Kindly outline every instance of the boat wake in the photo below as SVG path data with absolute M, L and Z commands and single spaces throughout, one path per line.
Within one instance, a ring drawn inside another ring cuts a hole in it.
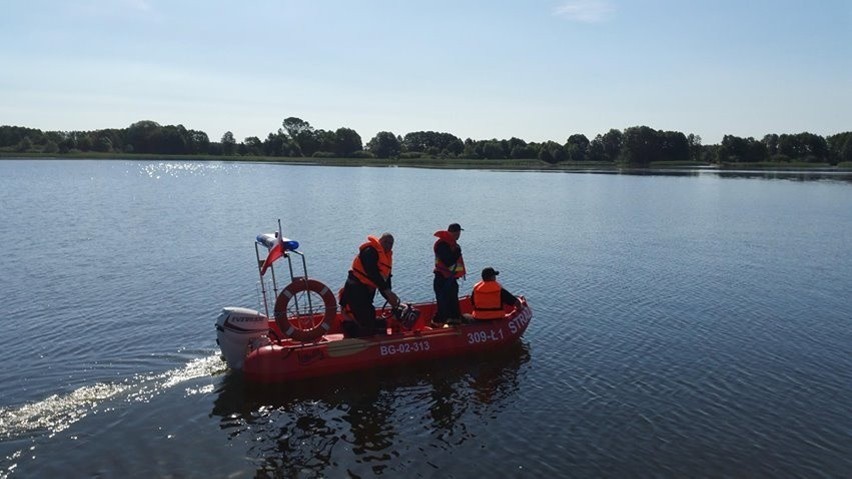
M 17 443 L 16 450 L 7 454 L 0 469 L 0 479 L 8 479 L 17 467 L 17 462 L 26 450 L 31 451 L 42 441 L 53 437 L 89 415 L 112 410 L 104 405 L 109 401 L 146 402 L 161 393 L 180 384 L 194 379 L 213 375 L 224 371 L 226 367 L 218 353 L 213 355 L 192 360 L 182 367 L 157 374 L 138 375 L 117 383 L 99 383 L 82 387 L 65 395 L 52 395 L 42 400 L 17 407 L 7 408 L 0 407 L 0 443 Z M 207 389 L 187 389 L 187 394 L 200 394 Z M 213 385 L 206 386 L 212 390 Z

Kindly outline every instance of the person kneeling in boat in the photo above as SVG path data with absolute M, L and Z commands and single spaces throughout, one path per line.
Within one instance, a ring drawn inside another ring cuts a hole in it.
M 495 278 L 500 273 L 490 266 L 483 269 L 481 274 L 482 280 L 474 286 L 471 298 L 473 313 L 472 315 L 464 315 L 467 321 L 477 321 L 501 319 L 505 316 L 504 305 L 513 305 L 516 309 L 521 305 L 518 299 L 504 288 Z
M 354 259 L 341 295 L 341 309 L 347 308 L 352 317 L 344 319 L 342 326 L 345 337 L 361 337 L 379 334 L 386 334 L 387 325 L 384 320 L 376 318 L 376 310 L 373 303 L 377 289 L 393 308 L 399 306 L 399 299 L 391 288 L 393 235 L 385 233 L 379 238 L 368 236 L 367 241 L 359 247 L 359 252 Z

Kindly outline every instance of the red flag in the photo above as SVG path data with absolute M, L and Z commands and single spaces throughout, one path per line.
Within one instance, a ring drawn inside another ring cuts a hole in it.
M 261 276 L 264 275 L 269 266 L 275 261 L 283 256 L 284 252 L 283 243 L 280 237 L 279 237 L 272 248 L 270 248 L 268 255 L 263 264 L 261 268 Z

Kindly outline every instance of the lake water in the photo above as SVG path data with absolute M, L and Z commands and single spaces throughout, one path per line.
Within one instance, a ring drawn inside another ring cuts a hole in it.
M 697 476 L 848 477 L 852 467 L 852 184 L 846 175 L 749 174 L 731 177 L 708 171 L 675 176 L 483 171 L 176 162 L 0 160 L 0 289 L 4 303 L 0 347 L 0 478 L 15 477 L 574 477 Z M 311 276 L 337 289 L 365 235 L 389 231 L 395 234 L 395 288 L 405 302 L 431 300 L 432 232 L 458 221 L 465 229 L 460 240 L 471 275 L 460 287 L 467 294 L 483 266 L 495 266 L 506 289 L 527 296 L 535 314 L 523 341 L 507 351 L 300 383 L 274 390 L 251 390 L 224 367 L 215 342 L 214 320 L 223 306 L 259 307 L 253 241 L 256 234 L 273 231 L 280 217 L 285 235 L 301 242 Z

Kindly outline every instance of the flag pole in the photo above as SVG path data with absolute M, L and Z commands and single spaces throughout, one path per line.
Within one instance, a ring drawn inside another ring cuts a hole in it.
M 260 256 L 258 247 L 258 243 L 256 240 L 254 246 L 255 246 L 258 269 L 261 291 L 262 292 L 263 304 L 267 319 L 269 316 L 269 311 L 267 297 L 267 292 L 265 287 L 263 275 L 262 270 L 262 261 L 260 260 Z

